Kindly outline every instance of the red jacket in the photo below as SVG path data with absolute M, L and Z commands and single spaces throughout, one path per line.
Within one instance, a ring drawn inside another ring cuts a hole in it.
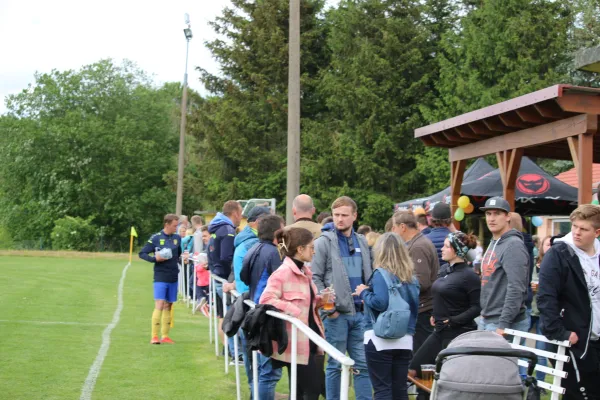
M 290 257 L 286 257 L 280 267 L 269 277 L 266 288 L 260 298 L 260 304 L 270 304 L 290 316 L 297 318 L 307 326 L 309 322 L 310 300 L 310 290 L 311 286 L 315 296 L 312 306 L 315 320 L 319 328 L 319 335 L 324 338 L 324 327 L 316 309 L 321 305 L 321 298 L 312 279 L 312 272 L 309 266 L 303 266 L 303 274 Z M 310 352 L 310 341 L 305 334 L 298 330 L 297 359 L 298 364 L 307 365 Z M 285 352 L 281 355 L 274 351 L 272 358 L 285 362 L 291 363 L 291 342 Z M 287 334 L 291 341 L 292 336 L 290 323 L 286 322 Z M 322 354 L 320 347 L 317 351 Z M 273 343 L 275 349 L 276 343 Z

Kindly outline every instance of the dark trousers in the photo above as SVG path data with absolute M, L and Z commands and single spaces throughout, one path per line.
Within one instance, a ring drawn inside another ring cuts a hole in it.
M 296 392 L 298 400 L 318 400 L 320 395 L 325 396 L 325 383 L 324 360 L 324 355 L 310 354 L 307 366 L 299 364 L 297 366 L 297 379 Z M 288 373 L 289 384 L 291 385 L 291 366 L 289 363 L 285 363 Z
M 419 313 L 417 318 L 416 329 L 413 339 L 413 352 L 416 353 L 423 344 L 432 333 L 433 333 L 434 329 L 430 322 L 430 318 L 432 315 L 432 310 Z
M 368 370 L 374 392 L 373 400 L 408 400 L 407 387 L 406 383 L 409 363 L 412 356 L 412 351 L 408 350 L 387 350 L 377 351 L 372 341 L 365 345 L 365 351 Z
M 566 391 L 563 400 L 584 400 L 582 399 L 596 400 L 600 400 L 600 345 L 599 341 L 589 342 L 588 352 L 584 360 L 579 359 L 571 355 L 571 361 L 564 364 L 564 369 L 568 374 L 567 378 L 562 381 Z M 574 361 L 578 367 L 576 372 Z
M 438 331 L 434 331 L 427 339 L 415 354 L 410 364 L 410 369 L 416 371 L 420 377 L 421 369 L 421 365 L 426 364 L 435 364 L 435 360 L 440 351 L 446 348 L 451 341 L 460 335 L 469 331 L 475 330 L 475 327 L 469 328 L 454 328 L 446 327 Z
M 205 298 L 208 302 L 209 298 L 209 286 L 196 286 L 196 300 L 198 301 L 203 298 Z

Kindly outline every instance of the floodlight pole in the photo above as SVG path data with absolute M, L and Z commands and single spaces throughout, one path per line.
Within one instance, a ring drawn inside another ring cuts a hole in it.
M 301 109 L 300 100 L 300 0 L 290 0 L 289 5 L 289 66 L 288 89 L 288 126 L 287 149 L 287 176 L 286 199 L 286 223 L 291 225 L 294 221 L 292 209 L 292 204 L 295 197 L 299 194 L 300 188 L 300 113 Z
M 189 22 L 189 17 L 186 13 L 186 18 L 187 28 L 183 30 L 186 38 L 186 53 L 185 70 L 183 84 L 183 90 L 181 106 L 181 113 L 180 136 L 179 146 L 178 165 L 177 187 L 176 202 L 176 215 L 182 215 L 183 182 L 184 172 L 185 140 L 187 107 L 188 67 L 189 44 L 192 36 L 191 26 Z

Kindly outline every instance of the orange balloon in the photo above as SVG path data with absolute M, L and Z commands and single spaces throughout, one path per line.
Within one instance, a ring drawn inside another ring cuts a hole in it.
M 465 213 L 467 214 L 471 214 L 474 210 L 474 205 L 471 203 L 469 203 L 469 204 L 464 210 Z
M 426 215 L 425 209 L 422 207 L 417 207 L 413 210 L 413 214 L 416 215 Z

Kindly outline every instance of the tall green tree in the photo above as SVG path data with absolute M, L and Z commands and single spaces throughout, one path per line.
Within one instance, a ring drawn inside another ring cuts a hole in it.
M 204 199 L 203 207 L 216 207 L 225 200 L 233 198 L 274 197 L 279 200 L 279 208 L 284 210 L 287 126 L 288 36 L 288 0 L 263 0 L 259 1 L 233 0 L 231 8 L 225 9 L 212 25 L 219 38 L 206 44 L 220 65 L 220 75 L 213 75 L 200 67 L 202 84 L 214 95 L 208 99 L 194 117 L 192 129 L 199 141 L 198 148 L 202 160 L 197 181 L 201 188 Z M 324 45 L 325 31 L 322 14 L 324 0 L 303 0 L 301 10 L 301 62 L 302 116 L 313 116 L 322 106 L 316 95 L 315 88 L 318 72 L 327 65 L 327 53 Z
M 569 38 L 569 30 L 572 20 L 572 11 L 567 3 L 548 0 L 491 0 L 476 2 L 463 2 L 468 13 L 461 19 L 459 29 L 446 31 L 441 40 L 441 51 L 439 55 L 440 73 L 436 86 L 438 97 L 432 106 L 422 108 L 426 120 L 431 123 L 449 118 L 559 83 L 569 82 L 568 67 L 571 60 Z M 427 148 L 424 154 L 418 157 L 417 172 L 433 171 L 427 177 L 428 184 L 438 188 L 449 183 L 449 172 L 446 149 Z M 436 163 L 444 167 L 434 172 Z
M 421 144 L 413 139 L 414 129 L 423 124 L 419 109 L 421 102 L 428 92 L 427 59 L 428 32 L 422 21 L 422 8 L 418 2 L 407 0 L 363 0 L 359 1 L 342 1 L 328 16 L 330 27 L 328 42 L 331 53 L 331 65 L 323 72 L 319 88 L 326 101 L 328 115 L 322 120 L 316 120 L 304 131 L 302 172 L 309 192 L 325 194 L 328 201 L 341 192 L 353 193 L 369 222 L 381 228 L 391 212 L 393 200 L 399 200 L 408 193 L 421 191 L 421 187 L 414 172 L 415 162 L 414 154 L 421 151 Z M 387 207 L 378 207 L 382 201 Z
M 110 60 L 104 60 L 79 69 L 36 74 L 34 83 L 20 93 L 9 97 L 7 103 L 8 115 L 0 118 L 0 216 L 16 241 L 27 240 L 40 237 L 48 240 L 55 221 L 66 216 L 79 217 L 92 221 L 107 244 L 119 249 L 122 240 L 126 249 L 130 225 L 135 225 L 142 237 L 160 228 L 161 217 L 174 205 L 174 197 L 163 176 L 173 169 L 177 148 L 177 121 L 174 117 L 178 108 L 172 90 L 155 88 L 146 74 L 127 62 L 117 65 Z
M 572 21 L 570 8 L 563 2 L 547 0 L 493 0 L 482 2 L 461 20 L 461 30 L 455 33 L 450 32 L 441 40 L 445 51 L 441 59 L 441 73 L 438 85 L 440 97 L 427 114 L 428 120 L 441 120 L 543 88 L 567 80 L 566 65 L 570 58 L 568 51 L 568 29 Z

